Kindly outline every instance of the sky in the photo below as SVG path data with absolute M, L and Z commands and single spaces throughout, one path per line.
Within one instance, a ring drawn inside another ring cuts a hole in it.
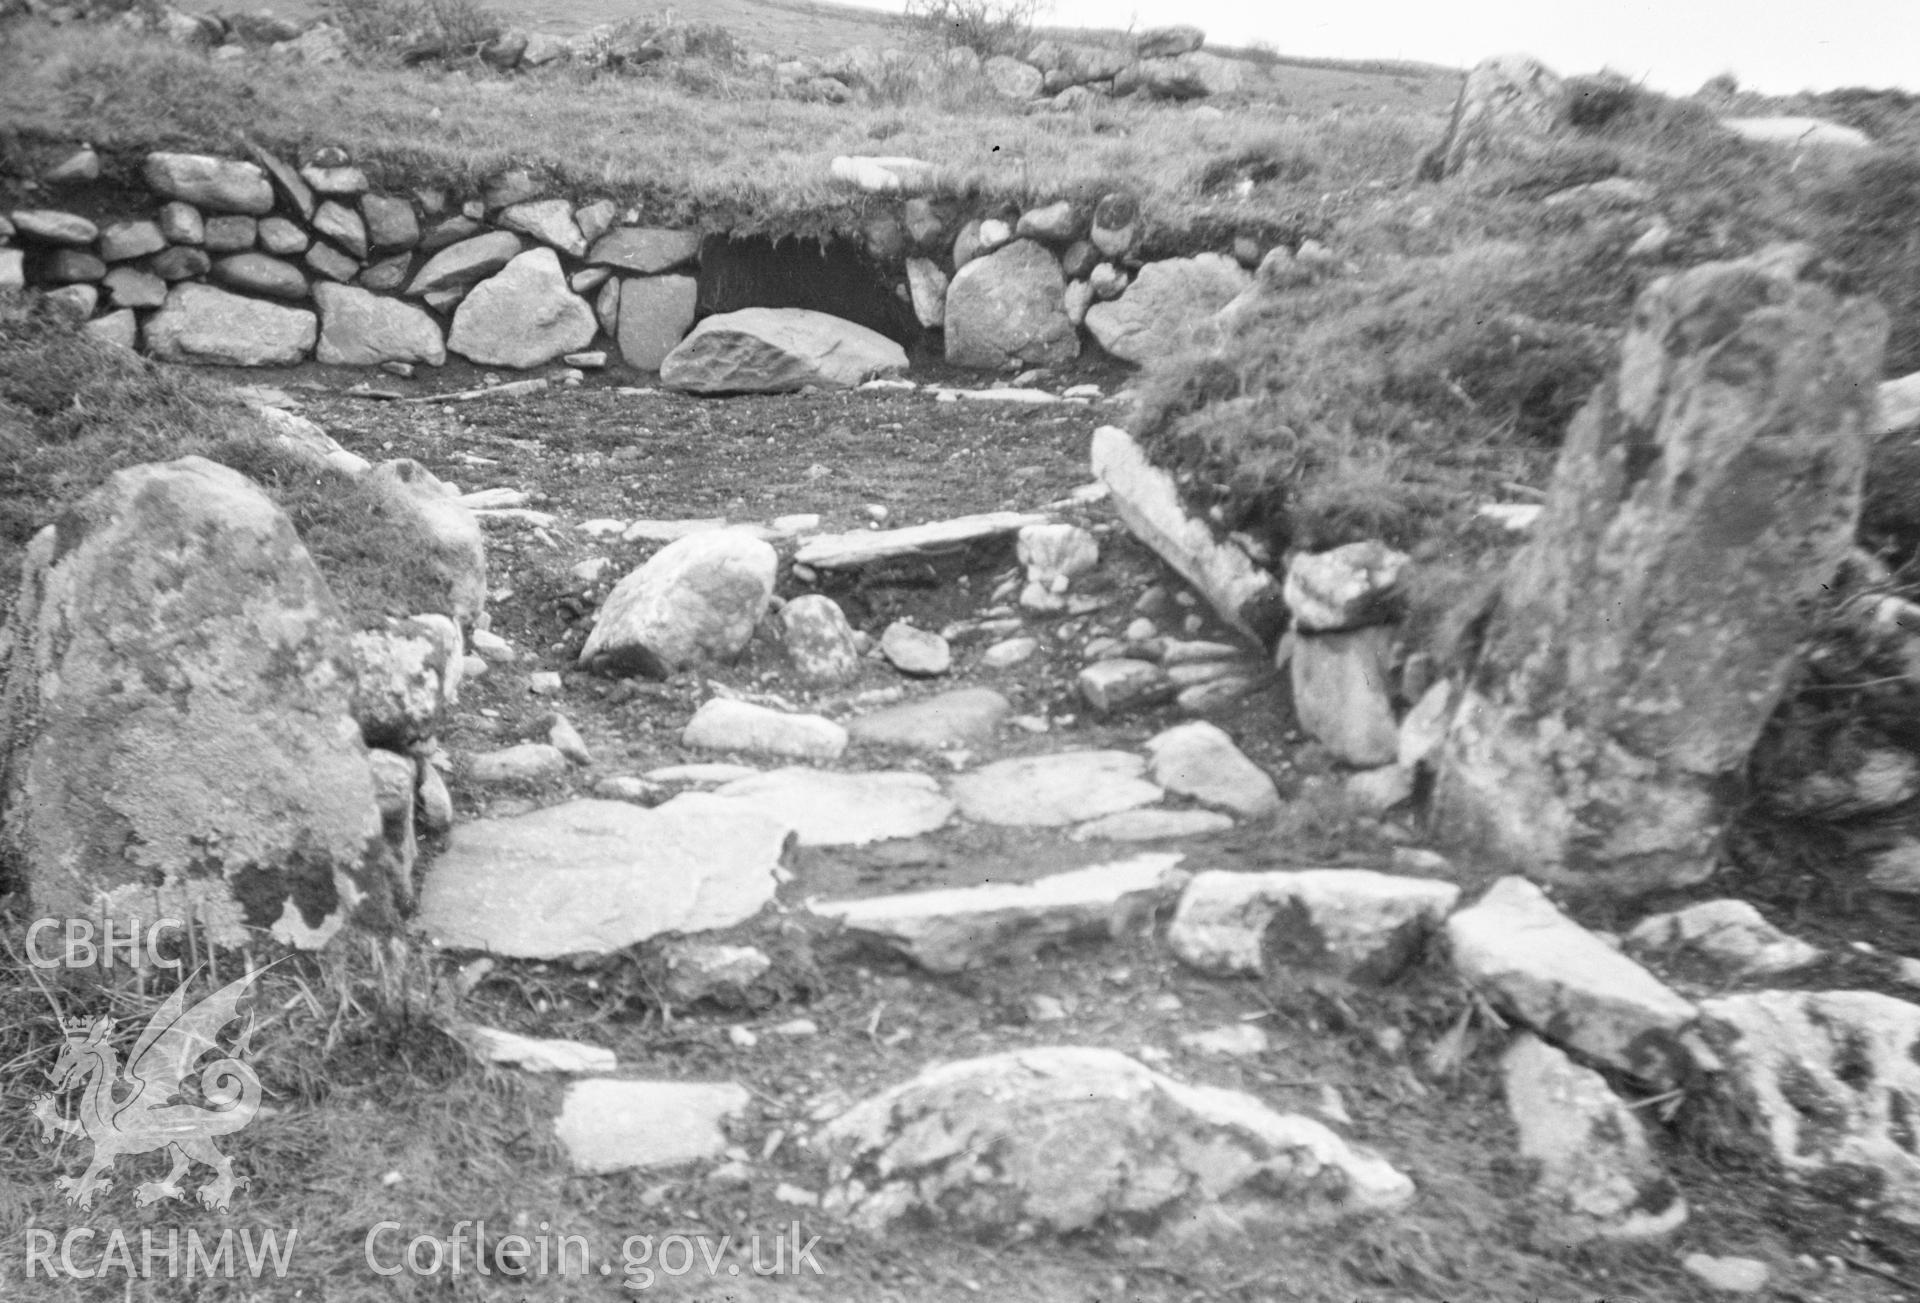
M 1283 54 L 1308 57 L 1402 59 L 1464 68 L 1490 55 L 1518 51 L 1532 54 L 1565 75 L 1611 68 L 1669 93 L 1689 93 L 1717 74 L 1731 71 L 1744 87 L 1775 94 L 1850 86 L 1893 87 L 1920 93 L 1920 0 L 1533 0 L 1216 0 L 1052 0 L 1042 24 L 1127 28 L 1187 22 L 1204 28 L 1213 44 L 1266 42 Z M 865 7 L 901 10 L 901 0 L 847 0 Z

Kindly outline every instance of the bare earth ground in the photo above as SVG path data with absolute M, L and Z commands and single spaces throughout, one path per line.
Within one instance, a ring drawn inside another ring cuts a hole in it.
M 1492 1063 L 1504 1037 L 1449 977 L 1425 970 L 1384 991 L 1297 978 L 1222 983 L 1181 970 L 1146 929 L 1106 945 L 1052 951 L 945 979 L 820 934 L 787 1005 L 740 1015 L 665 1013 L 627 957 L 573 964 L 504 963 L 459 1003 L 461 1018 L 613 1047 L 625 1076 L 743 1082 L 755 1101 L 736 1137 L 754 1175 L 731 1186 L 694 1173 L 572 1174 L 549 1128 L 563 1087 L 517 1071 L 476 1068 L 418 1009 L 335 1025 L 323 1049 L 261 1039 L 270 1111 L 231 1146 L 252 1181 L 229 1220 L 173 1206 L 134 1210 L 123 1185 L 91 1216 L 69 1212 L 54 1191 L 44 1147 L 10 1125 L 0 1132 L 0 1168 L 18 1180 L 0 1199 L 0 1260 L 18 1247 L 21 1227 L 297 1227 L 301 1236 L 289 1279 L 183 1294 L 138 1284 L 125 1297 L 556 1300 L 621 1298 L 626 1236 L 733 1235 L 715 1270 L 655 1276 L 645 1294 L 681 1299 L 1340 1300 L 1706 1300 L 1708 1292 L 1674 1264 L 1689 1249 L 1757 1256 L 1773 1264 L 1778 1297 L 1808 1301 L 1912 1298 L 1880 1277 L 1819 1263 L 1898 1243 L 1840 1206 L 1791 1196 L 1735 1157 L 1675 1147 L 1664 1156 L 1694 1205 L 1679 1239 L 1653 1249 L 1568 1250 L 1538 1235 Z M 353 375 L 302 372 L 233 378 L 281 384 L 346 446 L 372 459 L 412 455 L 463 489 L 522 487 L 560 522 L 544 535 L 516 526 L 491 533 L 494 628 L 530 656 L 469 686 L 444 741 L 458 753 L 539 737 L 556 708 L 581 728 L 597 761 L 561 786 L 491 794 L 454 782 L 461 820 L 553 803 L 598 778 L 691 759 L 677 732 L 706 691 L 697 676 L 631 687 L 572 673 L 574 562 L 608 554 L 622 575 L 646 548 L 594 542 L 573 528 L 582 520 L 822 513 L 829 528 L 861 528 L 869 503 L 890 507 L 890 525 L 1052 501 L 1086 480 L 1088 435 L 1113 409 L 939 403 L 928 393 L 839 393 L 718 400 L 629 392 L 598 378 L 585 389 L 456 405 L 382 403 L 340 393 Z M 1340 1132 L 1380 1149 L 1418 1183 L 1418 1200 L 1401 1216 L 1220 1246 L 1097 1234 L 1066 1241 L 989 1245 L 919 1228 L 864 1239 L 792 1197 L 824 1188 L 825 1168 L 803 1137 L 837 1105 L 905 1079 L 932 1062 L 1045 1043 L 1107 1046 L 1142 1056 L 1185 1079 L 1247 1090 L 1280 1110 L 1311 1112 L 1334 1091 L 1352 1119 Z M 1078 646 L 1090 632 L 1120 626 L 1159 566 L 1117 529 L 1102 538 L 1114 606 L 1077 625 L 1031 620 L 1050 650 L 1016 672 L 980 673 L 977 644 L 961 646 L 951 680 L 904 686 L 909 696 L 984 681 L 1054 726 L 1040 737 L 1008 730 L 992 754 L 1139 743 L 1174 719 L 1165 711 L 1094 722 L 1071 693 Z M 785 900 L 1017 879 L 1148 849 L 1072 844 L 1060 831 L 959 828 L 857 851 L 806 851 Z M 376 1223 L 399 1223 L 380 1243 L 382 1266 L 416 1233 L 448 1238 L 457 1219 L 485 1220 L 489 1233 L 585 1235 L 595 1255 L 590 1277 L 374 1276 L 363 1246 Z M 930 627 L 982 606 L 1012 557 L 989 551 L 830 589 L 872 633 L 899 614 Z M 1189 868 L 1345 863 L 1381 867 L 1404 829 L 1283 825 L 1181 844 Z M 1281 691 L 1267 690 L 1226 725 L 1290 796 L 1324 765 L 1294 732 Z M 771 690 L 843 716 L 849 695 L 904 684 L 882 664 L 825 700 L 792 691 L 775 651 L 757 644 L 740 664 L 712 676 L 735 690 Z M 1248 1059 L 1207 1058 L 1179 1045 L 1180 1034 L 1247 1019 L 1266 1029 L 1274 1048 Z M 823 1274 L 758 1278 L 740 1244 L 759 1233 L 763 1264 L 796 1221 Z M 20 1298 L 122 1298 L 118 1281 L 36 1283 Z M 530 697 L 525 674 L 561 669 L 559 699 Z M 1034 1024 L 1026 1001 L 1053 994 L 1070 1016 Z M 430 381 L 440 391 L 480 379 L 452 367 Z M 818 1033 L 790 1038 L 771 1029 L 802 1016 Z M 846 766 L 928 763 L 863 755 Z M 749 1048 L 729 1039 L 733 1023 L 758 1032 Z M 1464 1033 L 1456 1063 L 1433 1051 Z M 783 567 L 781 594 L 805 591 Z M 786 934 L 819 930 L 790 917 Z

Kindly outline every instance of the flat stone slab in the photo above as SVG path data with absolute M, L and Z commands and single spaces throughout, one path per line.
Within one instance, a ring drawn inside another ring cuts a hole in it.
M 865 531 L 820 535 L 808 540 L 795 552 L 795 562 L 826 569 L 857 568 L 881 560 L 949 550 L 990 538 L 1014 534 L 1026 526 L 1047 523 L 1047 516 L 1009 511 L 979 514 L 891 530 Z
M 811 903 L 811 912 L 841 920 L 851 932 L 876 940 L 903 953 L 931 972 L 956 973 L 1012 951 L 1028 954 L 1038 942 L 1090 935 L 1110 936 L 1179 889 L 1186 877 L 1176 869 L 1183 857 L 1176 853 L 1149 853 L 1121 861 L 1045 877 L 1032 882 L 928 891 L 865 899 Z
M 1235 825 L 1231 816 L 1208 810 L 1143 808 L 1123 811 L 1087 821 L 1075 827 L 1069 835 L 1072 841 L 1102 840 L 1127 842 L 1163 840 L 1211 835 L 1230 830 Z
M 1152 779 L 1168 790 L 1188 796 L 1205 805 L 1226 810 L 1254 819 L 1275 813 L 1280 803 L 1275 783 L 1267 773 L 1245 756 L 1224 730 L 1206 721 L 1191 721 L 1166 730 L 1146 742 Z
M 852 741 L 863 745 L 922 751 L 941 751 L 990 741 L 1013 708 L 1006 697 L 990 689 L 968 687 L 885 708 L 852 720 L 846 727 Z
M 937 781 L 928 775 L 904 771 L 849 773 L 790 767 L 729 782 L 711 793 L 714 798 L 735 803 L 794 828 L 802 846 L 865 845 L 876 841 L 921 835 L 943 826 L 953 815 L 954 803 L 941 793 Z
M 1427 937 L 1437 929 L 1459 898 L 1455 884 L 1354 869 L 1306 869 L 1257 873 L 1214 871 L 1199 874 L 1184 892 L 1168 931 L 1169 948 L 1183 961 L 1206 972 L 1224 975 L 1260 975 L 1279 962 L 1333 970 L 1344 976 L 1380 981 L 1389 980 L 1416 958 Z
M 746 1088 L 734 1083 L 667 1082 L 593 1078 L 574 1083 L 567 1090 L 554 1129 L 575 1170 L 590 1174 L 670 1166 L 723 1154 L 729 1143 L 722 1124 L 743 1112 L 751 1100 Z
M 618 1063 L 613 1050 L 564 1039 L 535 1038 L 472 1023 L 452 1028 L 454 1034 L 480 1061 L 515 1066 L 527 1071 L 569 1074 L 602 1073 L 614 1071 Z
M 1663 1087 L 1675 1085 L 1683 1074 L 1687 1052 L 1678 1044 L 1679 1033 L 1694 1022 L 1699 1010 L 1649 972 L 1561 913 L 1535 884 L 1517 876 L 1499 879 L 1476 904 L 1453 914 L 1444 925 L 1456 972 L 1487 993 L 1497 1007 L 1559 1045 Z
M 506 819 L 486 819 L 455 825 L 448 850 L 427 871 L 416 926 L 439 946 L 530 958 L 610 952 L 664 932 L 690 933 L 726 927 L 749 918 L 772 898 L 791 831 L 786 825 L 746 809 L 689 807 L 676 800 L 650 810 L 619 801 L 585 799 Z
M 1145 760 L 1129 752 L 1083 750 L 998 761 L 952 779 L 949 787 L 964 817 L 982 823 L 1019 826 L 1054 826 L 1076 823 L 1159 801 L 1163 790 L 1143 778 Z
M 647 771 L 642 776 L 646 781 L 664 784 L 684 784 L 694 786 L 716 786 L 755 776 L 763 771 L 752 766 L 721 762 L 697 762 L 662 767 Z
M 1112 1049 L 1037 1047 L 931 1067 L 913 1079 L 856 1105 L 824 1128 L 820 1139 L 832 1163 L 825 1207 L 863 1229 L 876 1230 L 916 1213 L 973 1232 L 1040 1231 L 1063 1234 L 1117 1222 L 1133 1233 L 1183 1229 L 1200 1219 L 1245 1230 L 1325 1223 L 1345 1215 L 1398 1208 L 1413 1198 L 1414 1184 L 1375 1152 L 1346 1142 L 1318 1121 L 1275 1112 L 1244 1092 L 1182 1084 Z
M 820 715 L 787 713 L 751 703 L 714 697 L 700 707 L 682 731 L 682 744 L 695 749 L 754 754 L 804 760 L 833 761 L 844 751 L 848 740 L 846 729 Z

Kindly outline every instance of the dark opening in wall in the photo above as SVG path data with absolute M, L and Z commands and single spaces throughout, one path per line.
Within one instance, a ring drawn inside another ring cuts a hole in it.
M 701 316 L 752 307 L 795 307 L 824 312 L 875 330 L 912 351 L 922 333 L 910 306 L 897 298 L 887 278 L 856 243 L 835 238 L 823 244 L 813 239 L 709 236 L 702 243 L 698 280 L 698 308 Z

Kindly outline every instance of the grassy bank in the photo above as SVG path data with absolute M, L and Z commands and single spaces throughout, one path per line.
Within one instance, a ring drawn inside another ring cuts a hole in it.
M 622 77 L 569 68 L 509 77 L 480 70 L 423 70 L 368 64 L 292 65 L 249 59 L 226 62 L 115 30 L 15 23 L 0 47 L 0 113 L 27 143 L 90 139 L 130 169 L 147 149 L 235 149 L 244 136 L 290 156 L 320 144 L 338 144 L 391 187 L 437 185 L 474 195 L 484 179 L 514 165 L 532 167 L 578 198 L 606 196 L 639 208 L 647 221 L 733 230 L 818 233 L 858 220 L 870 201 L 829 179 L 831 158 L 843 154 L 907 154 L 937 163 L 943 191 L 987 205 L 1136 190 L 1148 220 L 1178 246 L 1224 228 L 1274 228 L 1330 191 L 1407 171 L 1441 125 L 1438 112 L 1381 110 L 1303 121 L 1275 103 L 1247 103 L 1220 120 L 1199 120 L 1190 111 L 1118 101 L 1083 112 L 1029 115 L 994 96 L 977 73 L 932 76 L 878 102 L 828 105 L 782 96 L 773 77 L 695 58 Z M 1316 160 L 1296 184 L 1252 201 L 1217 186 L 1218 162 L 1267 155 Z

